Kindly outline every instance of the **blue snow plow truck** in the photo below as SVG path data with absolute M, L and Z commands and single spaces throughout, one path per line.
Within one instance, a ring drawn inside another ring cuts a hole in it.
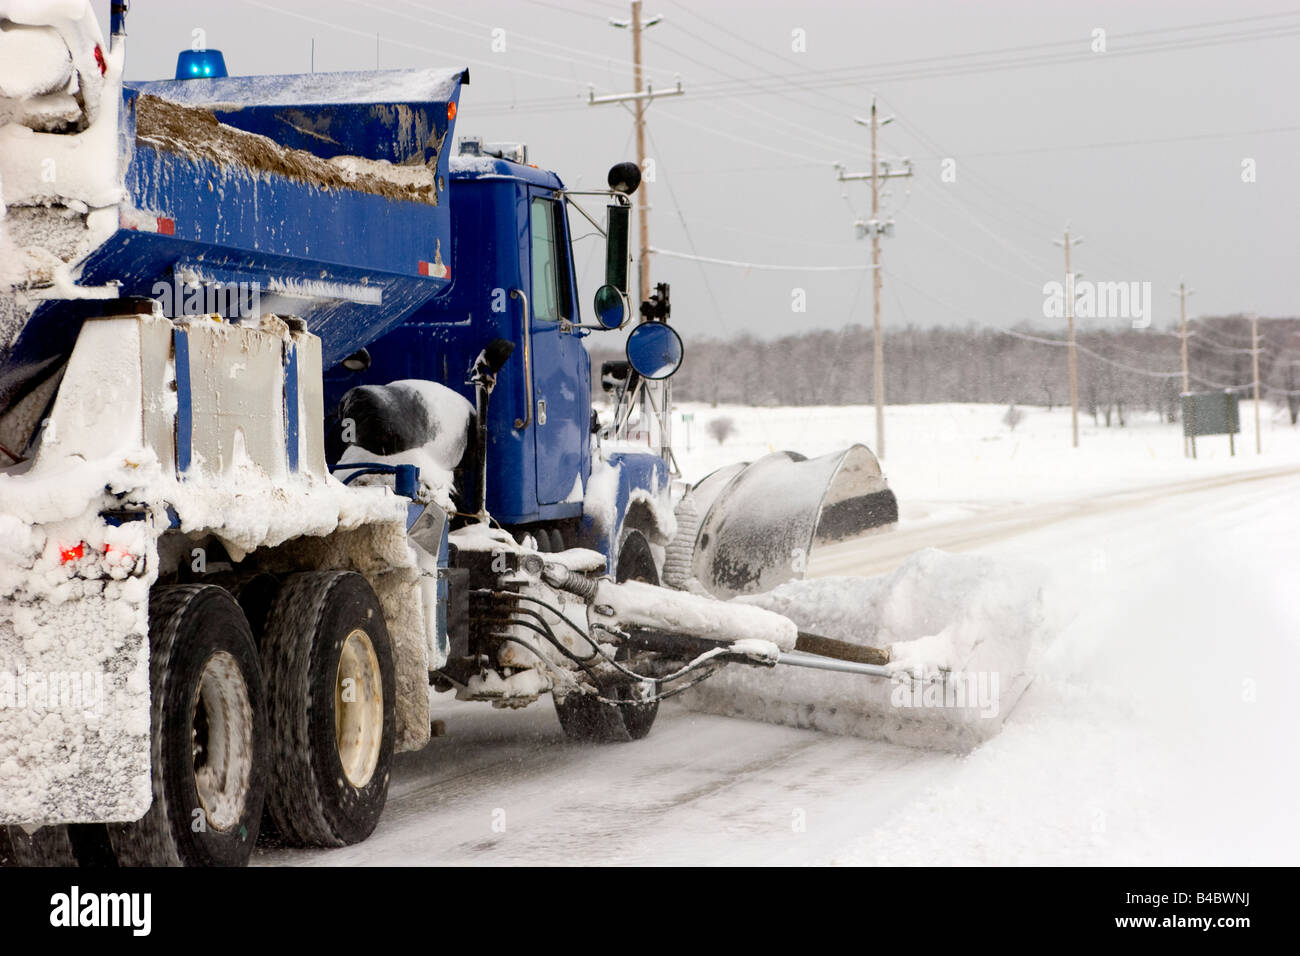
M 114 0 L 107 43 L 88 4 L 0 1 L 0 858 L 21 864 L 238 865 L 247 862 L 264 819 L 288 845 L 341 846 L 367 838 L 385 806 L 394 752 L 430 745 L 432 692 L 516 708 L 550 695 L 565 734 L 585 740 L 635 740 L 649 733 L 660 702 L 730 664 L 812 666 L 885 677 L 887 662 L 799 631 L 786 617 L 726 600 L 795 578 L 810 548 L 894 523 L 897 507 L 872 453 L 861 445 L 812 461 L 785 452 L 718 472 L 691 488 L 679 481 L 671 447 L 671 376 L 684 358 L 664 284 L 647 303 L 629 302 L 629 199 L 640 183 L 636 164 L 615 164 L 606 190 L 570 191 L 556 174 L 529 164 L 523 148 L 452 136 L 469 73 L 463 69 L 231 77 L 216 51 L 186 51 L 172 80 L 123 84 L 126 2 Z M 606 236 L 605 282 L 587 299 L 576 289 L 571 215 Z M 610 411 L 594 415 L 587 336 L 625 330 L 627 356 L 600 369 Z

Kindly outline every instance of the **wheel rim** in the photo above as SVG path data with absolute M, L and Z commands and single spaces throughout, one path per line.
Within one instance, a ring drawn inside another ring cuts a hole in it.
M 379 761 L 383 738 L 383 692 L 378 658 L 370 638 L 364 630 L 354 629 L 345 639 L 340 655 L 336 679 L 335 704 L 335 727 L 338 755 L 346 778 L 354 787 L 361 788 L 368 784 Z
M 237 662 L 229 653 L 222 651 L 214 654 L 205 662 L 191 708 L 191 739 L 195 788 L 209 828 L 222 831 L 229 830 L 241 822 L 251 781 L 253 712 L 247 685 Z

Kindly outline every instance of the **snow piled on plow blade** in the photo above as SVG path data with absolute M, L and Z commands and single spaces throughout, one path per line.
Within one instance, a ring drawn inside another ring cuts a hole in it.
M 1029 662 L 1046 629 L 1039 575 L 1032 569 L 983 556 L 955 555 L 929 549 L 916 553 L 895 571 L 876 577 L 836 577 L 789 582 L 769 592 L 735 599 L 788 616 L 803 631 L 858 644 L 890 648 L 890 679 L 785 666 L 769 669 L 730 667 L 681 697 L 691 709 L 931 749 L 965 751 L 996 735 L 1030 680 Z

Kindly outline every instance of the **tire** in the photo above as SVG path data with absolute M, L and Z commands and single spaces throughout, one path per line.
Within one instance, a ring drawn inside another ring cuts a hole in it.
M 42 826 L 30 834 L 17 826 L 6 826 L 0 834 L 0 865 L 18 867 L 74 867 L 79 865 L 70 838 L 67 825 Z
M 537 527 L 519 536 L 521 543 L 525 535 L 531 534 L 536 544 L 536 548 L 539 553 L 556 553 L 564 550 L 562 535 L 557 528 Z
M 62 824 L 44 826 L 29 834 L 19 826 L 0 827 L 0 867 L 65 867 L 112 868 L 117 866 L 117 860 L 109 840 L 107 828 L 104 824 Z
M 557 716 L 566 735 L 571 739 L 595 742 L 616 742 L 642 739 L 648 735 L 657 716 L 658 701 L 640 702 L 636 700 L 636 688 L 625 683 L 602 687 L 600 697 L 627 702 L 618 704 L 606 703 L 589 694 L 572 694 L 563 699 L 554 698 Z M 639 530 L 627 529 L 622 534 L 615 577 L 617 582 L 636 581 L 659 585 L 659 576 L 648 540 Z M 618 659 L 623 659 L 621 650 Z
M 361 842 L 374 830 L 386 801 L 396 734 L 394 664 L 384 616 L 373 590 L 360 574 L 337 571 L 299 573 L 286 578 L 272 608 L 263 637 L 262 661 L 268 689 L 268 713 L 273 752 L 268 808 L 280 837 L 289 845 L 335 847 Z
M 643 532 L 635 529 L 625 529 L 621 535 L 615 576 L 616 582 L 638 581 L 658 586 L 660 582 L 660 575 L 648 539 Z
M 231 594 L 212 585 L 184 585 L 155 588 L 150 601 L 151 754 L 153 803 L 143 818 L 130 824 L 110 824 L 106 831 L 119 864 L 129 866 L 245 866 L 256 842 L 266 790 L 268 745 L 266 698 L 257 654 L 247 621 Z

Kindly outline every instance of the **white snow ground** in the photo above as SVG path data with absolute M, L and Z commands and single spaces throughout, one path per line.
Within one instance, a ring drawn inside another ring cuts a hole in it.
M 890 409 L 887 472 L 904 510 L 898 530 L 814 557 L 815 574 L 880 574 L 924 546 L 1036 564 L 1046 577 L 1047 640 L 1032 657 L 1036 678 L 997 737 L 963 757 L 665 707 L 650 738 L 635 744 L 590 746 L 566 742 L 546 702 L 516 713 L 440 699 L 434 717 L 446 720 L 449 734 L 420 753 L 398 756 L 388 809 L 369 842 L 335 851 L 259 851 L 266 864 L 777 863 L 966 864 L 1291 863 L 1300 860 L 1300 824 L 1293 812 L 1299 776 L 1300 726 L 1289 700 L 1300 663 L 1296 586 L 1300 532 L 1300 435 L 1266 410 L 1263 457 L 1254 455 L 1253 435 L 1239 436 L 1237 458 L 1227 458 L 1226 439 L 1202 439 L 1199 461 L 1183 459 L 1178 428 L 1146 420 L 1124 430 L 1084 427 L 1079 451 L 1070 449 L 1068 411 L 1031 410 L 1013 434 L 1001 422 L 1003 409 L 970 405 Z M 714 410 L 699 405 L 683 470 L 695 478 L 716 464 L 783 446 L 815 454 L 870 435 L 870 409 L 729 410 L 740 432 L 720 450 L 700 426 Z

